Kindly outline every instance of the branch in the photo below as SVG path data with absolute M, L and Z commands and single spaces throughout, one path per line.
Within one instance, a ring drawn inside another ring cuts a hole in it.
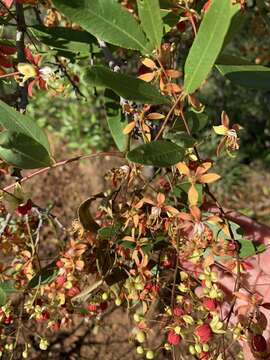
M 24 13 L 23 4 L 16 2 L 16 19 L 17 23 L 16 44 L 18 56 L 17 57 L 19 63 L 26 63 L 27 61 L 25 54 L 25 45 L 24 41 L 25 39 L 26 27 Z M 18 86 L 18 92 L 20 97 L 20 101 L 18 105 L 18 110 L 22 113 L 24 114 L 26 112 L 26 108 L 28 104 L 27 84 L 21 82 Z
M 120 152 L 101 152 L 101 153 L 86 155 L 81 155 L 70 159 L 64 160 L 54 164 L 51 166 L 40 169 L 24 177 L 20 180 L 20 184 L 27 181 L 34 177 L 41 175 L 41 174 L 49 171 L 59 167 L 64 166 L 73 162 L 74 162 L 86 159 L 108 156 L 116 157 L 120 158 L 124 158 L 123 154 Z M 14 183 L 9 185 L 2 189 L 5 193 L 6 192 L 12 189 L 16 186 L 17 182 Z

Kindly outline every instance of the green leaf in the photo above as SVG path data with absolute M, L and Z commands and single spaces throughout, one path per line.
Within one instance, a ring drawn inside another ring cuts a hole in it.
M 169 32 L 173 27 L 177 25 L 181 16 L 181 12 L 177 12 L 166 9 L 161 9 L 161 17 L 163 22 L 164 28 L 164 32 L 165 34 Z
M 193 146 L 194 145 L 196 141 L 193 137 L 189 135 L 185 132 L 184 131 L 180 131 L 178 132 L 170 132 L 165 135 L 165 139 L 171 140 L 175 144 L 185 148 L 189 148 Z
M 21 114 L 0 100 L 0 124 L 7 130 L 17 133 L 21 133 L 35 140 L 36 142 L 41 144 L 48 152 L 50 155 L 50 146 L 47 138 L 45 134 L 32 119 L 25 115 Z
M 119 97 L 115 95 L 112 91 L 107 89 L 105 92 L 105 104 L 107 116 L 107 122 L 112 136 L 116 145 L 121 152 L 123 152 L 127 149 L 128 139 L 128 135 L 123 134 L 124 129 L 128 123 L 128 122 L 122 113 L 120 105 L 120 101 Z
M 103 240 L 109 240 L 118 235 L 121 228 L 121 226 L 117 225 L 119 226 L 112 226 L 104 227 L 98 230 L 98 236 Z
M 5 292 L 0 286 L 0 306 L 1 306 L 5 305 L 7 301 L 7 297 Z
M 0 306 L 1 306 L 5 305 L 8 300 L 8 296 L 11 294 L 16 292 L 17 291 L 14 287 L 14 283 L 11 281 L 2 281 L 4 282 L 0 282 Z
M 244 258 L 255 255 L 256 254 L 256 250 L 252 241 L 243 239 L 239 239 L 237 240 L 240 245 L 240 249 L 239 254 L 240 258 Z
M 198 132 L 202 130 L 207 125 L 208 121 L 208 115 L 205 113 L 197 113 L 191 110 L 192 111 L 187 111 L 185 114 L 186 119 L 190 129 L 193 134 Z M 174 125 L 171 131 L 176 132 L 185 132 L 186 130 L 184 123 L 177 118 L 177 120 Z
M 47 150 L 42 145 L 32 138 L 24 134 L 10 131 L 5 131 L 0 134 L 0 157 L 8 163 L 16 166 L 22 169 L 32 169 L 46 167 L 52 165 L 53 162 Z
M 70 20 L 78 24 L 87 31 L 96 37 L 109 43 L 125 48 L 139 50 L 147 53 L 149 52 L 147 40 L 142 30 L 132 14 L 130 13 L 122 6 L 114 0 L 62 0 L 52 0 L 57 9 L 64 13 Z
M 131 151 L 127 155 L 127 159 L 130 161 L 141 164 L 146 165 L 161 167 L 168 167 L 174 165 L 183 159 L 184 155 L 184 149 L 168 141 L 160 140 L 161 141 L 156 141 L 146 144 L 139 146 Z
M 270 90 L 270 68 L 260 65 L 256 65 L 251 63 L 244 59 L 232 56 L 224 55 L 219 57 L 217 61 L 216 67 L 222 75 L 226 76 L 229 80 L 236 84 L 244 87 L 256 89 L 261 90 Z
M 239 8 L 236 6 L 234 6 L 234 11 L 230 26 L 227 33 L 223 44 L 223 48 L 225 48 L 233 39 L 235 35 L 239 33 L 245 24 L 245 21 L 246 23 L 248 17 L 246 13 L 247 12 L 239 11 Z
M 62 50 L 82 55 L 85 54 L 89 54 L 91 45 L 94 46 L 94 52 L 100 51 L 96 44 L 97 42 L 95 37 L 85 31 L 81 31 L 63 27 L 48 27 L 37 25 L 31 28 L 35 36 L 43 43 L 48 46 L 58 50 Z
M 90 83 L 94 86 L 100 86 L 111 89 L 118 95 L 128 100 L 136 101 L 141 103 L 158 104 L 166 104 L 169 100 L 165 96 L 161 95 L 155 87 L 141 80 L 131 76 L 113 72 L 103 66 L 94 66 L 86 72 L 85 77 L 85 81 Z
M 135 243 L 131 241 L 121 241 L 119 244 L 125 248 L 130 249 L 135 249 L 136 247 L 136 243 Z
M 147 37 L 150 41 L 151 45 L 156 49 L 160 47 L 163 34 L 163 24 L 160 11 L 159 0 L 137 0 L 138 10 L 140 21 L 141 21 L 141 25 Z
M 236 7 L 232 6 L 231 0 L 213 0 L 209 9 L 205 14 L 196 37 L 189 52 L 185 65 L 184 91 L 188 94 L 195 92 L 206 78 L 211 70 L 222 48 L 226 34 L 229 28 L 232 17 L 234 16 Z
M 52 263 L 42 269 L 34 276 L 32 278 L 29 282 L 28 285 L 29 288 L 37 288 L 38 286 L 48 284 L 52 282 L 58 276 L 59 270 L 56 266 L 55 262 L 52 262 Z

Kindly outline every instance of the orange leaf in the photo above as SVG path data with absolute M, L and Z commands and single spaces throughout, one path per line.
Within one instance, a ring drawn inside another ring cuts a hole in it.
M 198 111 L 202 109 L 203 105 L 200 102 L 193 93 L 192 95 L 189 95 L 188 98 L 189 103 L 191 104 L 194 109 L 198 110 Z
M 176 70 L 170 69 L 171 70 L 166 70 L 167 77 L 168 76 L 172 78 L 177 78 L 181 76 L 182 76 L 182 72 Z
M 213 173 L 208 173 L 210 174 L 205 174 L 201 176 L 200 175 L 199 181 L 202 183 L 211 183 L 216 181 L 220 179 L 221 177 L 220 175 Z
M 157 205 L 160 206 L 164 203 L 166 198 L 164 197 L 166 196 L 162 193 L 158 193 L 157 198 Z
M 190 206 L 190 212 L 191 214 L 194 218 L 195 219 L 198 221 L 201 219 L 201 213 L 200 209 L 196 206 Z
M 191 221 L 193 220 L 191 214 L 182 212 L 178 214 L 178 217 L 182 220 L 187 221 Z
M 148 118 L 146 119 L 153 120 L 159 120 L 165 118 L 165 115 L 158 113 L 151 113 L 146 116 Z
M 155 62 L 148 58 L 146 58 L 142 60 L 142 64 L 149 68 L 153 70 L 156 69 L 157 69 L 157 67 L 155 63 Z
M 162 77 L 160 77 L 160 83 L 159 87 L 160 85 L 160 90 L 163 91 L 165 86 L 164 82 L 163 81 Z
M 250 296 L 241 292 L 234 292 L 233 295 L 238 299 L 244 301 L 248 303 L 250 303 L 251 299 Z
M 174 215 L 178 215 L 179 213 L 179 211 L 175 208 L 173 206 L 167 205 L 165 207 L 164 205 L 164 210 L 174 216 Z
M 184 162 L 178 162 L 180 163 L 176 164 L 177 169 L 179 170 L 181 174 L 185 174 L 183 175 L 189 176 L 190 172 L 189 168 L 187 166 Z
M 212 163 L 210 162 L 206 162 L 204 163 L 200 166 L 198 167 L 196 171 L 195 176 L 199 176 L 205 173 L 209 170 L 212 165 Z
M 146 82 L 150 82 L 154 79 L 155 75 L 156 74 L 152 72 L 150 73 L 146 73 L 139 76 L 137 77 L 140 79 Z
M 127 135 L 127 134 L 131 133 L 134 128 L 135 128 L 136 122 L 134 121 L 126 125 L 124 129 L 123 130 L 123 134 Z
M 176 84 L 172 83 L 169 83 L 165 85 L 163 90 L 164 92 L 173 93 L 180 93 L 182 90 L 180 86 Z
M 227 128 L 229 128 L 229 123 L 230 121 L 228 116 L 225 111 L 222 111 L 221 117 L 221 121 L 222 125 L 223 125 Z
M 196 205 L 198 201 L 198 197 L 199 197 L 198 193 L 194 185 L 195 184 L 192 184 L 188 192 L 188 198 L 191 205 Z

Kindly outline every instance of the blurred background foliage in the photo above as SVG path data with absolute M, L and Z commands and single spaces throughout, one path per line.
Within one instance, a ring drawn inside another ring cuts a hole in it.
M 254 90 L 241 87 L 234 84 L 214 70 L 199 93 L 200 101 L 204 104 L 209 117 L 208 125 L 204 129 L 204 140 L 198 145 L 205 158 L 211 158 L 215 161 L 216 171 L 223 175 L 223 180 L 213 185 L 218 193 L 221 200 L 227 202 L 229 206 L 235 206 L 245 212 L 248 207 L 239 202 L 239 194 L 245 186 L 249 177 L 267 171 L 270 164 L 270 92 Z M 65 78 L 65 90 L 61 92 L 45 92 L 34 90 L 34 96 L 30 100 L 28 111 L 49 134 L 61 139 L 62 144 L 72 152 L 80 152 L 104 151 L 112 148 L 114 144 L 109 132 L 103 102 L 102 92 L 97 91 L 85 83 L 83 79 L 83 73 L 90 63 L 101 63 L 103 56 L 94 40 L 90 39 L 90 44 L 81 39 L 81 43 L 75 42 L 69 46 L 61 41 L 51 44 L 47 41 L 49 47 L 38 43 L 38 48 L 43 54 L 43 65 L 50 65 L 56 64 L 55 58 L 61 59 L 70 76 L 79 88 L 82 95 L 75 92 L 69 80 Z M 241 29 L 226 47 L 225 52 L 244 58 L 258 64 L 269 66 L 270 60 L 270 45 L 269 41 L 270 19 L 270 2 L 266 0 L 249 0 L 241 22 Z M 220 139 L 212 130 L 212 126 L 220 124 L 220 115 L 223 109 L 227 112 L 232 124 L 239 123 L 243 128 L 240 134 L 241 140 L 241 147 L 235 158 L 224 153 L 219 157 L 215 156 L 216 146 Z M 192 39 L 192 29 L 182 32 L 175 26 L 173 31 L 167 36 L 166 41 L 177 44 L 177 55 L 174 60 L 174 64 L 177 69 L 183 69 L 185 57 Z M 113 46 L 109 46 L 116 60 L 120 62 L 123 71 L 134 74 L 138 72 L 138 56 L 133 53 L 117 51 Z M 269 188 L 266 180 L 261 179 L 260 189 L 264 189 L 263 196 L 268 196 Z M 176 23 L 178 19 L 171 15 L 166 17 L 168 29 Z M 28 23 L 37 24 L 37 18 L 29 11 Z M 162 0 L 161 4 L 166 8 L 166 1 L 170 7 L 173 0 Z M 57 68 L 58 73 L 63 75 L 63 69 Z M 93 52 L 89 59 L 89 46 Z M 33 36 L 37 34 L 36 29 L 32 29 Z M 255 215 L 252 209 L 248 215 Z M 44 42 L 47 34 L 42 34 Z M 73 53 L 80 50 L 79 56 Z

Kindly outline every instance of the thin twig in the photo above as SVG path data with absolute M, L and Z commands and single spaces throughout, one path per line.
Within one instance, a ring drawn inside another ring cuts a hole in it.
M 86 155 L 82 155 L 74 157 L 70 159 L 64 160 L 47 167 L 40 169 L 24 177 L 20 180 L 20 184 L 27 181 L 46 172 L 50 171 L 54 169 L 74 162 L 83 160 L 87 159 L 91 159 L 99 157 L 103 157 L 108 156 L 122 158 L 124 157 L 122 153 L 120 152 L 101 152 L 101 153 Z M 16 182 L 14 183 L 9 185 L 4 188 L 3 191 L 7 191 L 14 188 L 15 187 L 17 183 Z

